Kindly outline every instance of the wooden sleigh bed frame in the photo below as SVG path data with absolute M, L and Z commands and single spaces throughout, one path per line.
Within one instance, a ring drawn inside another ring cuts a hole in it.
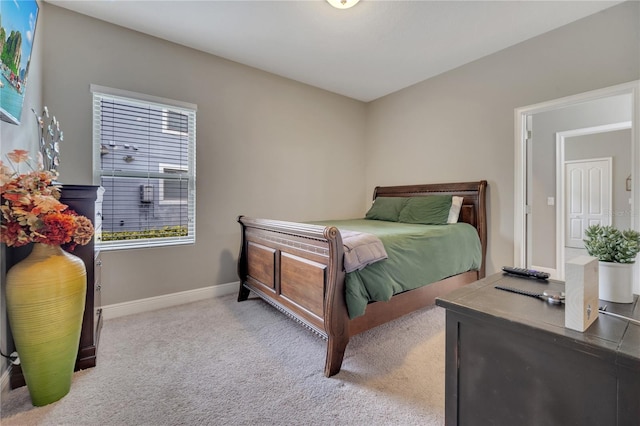
M 337 228 L 239 216 L 238 221 L 243 229 L 238 265 L 240 284 L 238 301 L 247 300 L 251 291 L 282 312 L 327 340 L 327 347 L 324 374 L 329 377 L 339 372 L 350 337 L 422 308 L 434 305 L 437 297 L 484 277 L 487 241 L 486 193 L 487 181 L 472 182 L 376 187 L 373 197 L 409 197 L 445 194 L 465 197 L 458 221 L 469 223 L 477 229 L 482 249 L 482 264 L 480 269 L 465 272 L 422 287 L 395 295 L 388 302 L 373 302 L 368 304 L 364 315 L 350 319 L 345 300 L 345 273 L 343 265 L 344 250 L 341 235 Z

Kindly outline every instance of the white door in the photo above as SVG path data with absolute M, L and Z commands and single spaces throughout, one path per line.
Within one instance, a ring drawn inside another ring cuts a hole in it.
M 606 159 L 582 160 L 565 162 L 565 246 L 576 248 L 584 248 L 583 240 L 584 236 L 584 231 L 588 226 L 596 224 L 605 225 L 611 225 L 612 198 L 611 193 L 611 158 Z

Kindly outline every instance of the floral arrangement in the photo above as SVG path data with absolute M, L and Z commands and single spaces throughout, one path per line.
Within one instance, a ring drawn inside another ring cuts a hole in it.
M 28 150 L 15 150 L 7 154 L 10 164 L 6 165 L 0 160 L 0 192 L 1 230 L 0 241 L 10 246 L 19 247 L 33 242 L 51 245 L 63 245 L 71 251 L 79 244 L 84 245 L 90 241 L 94 233 L 94 229 L 90 219 L 78 214 L 59 201 L 60 195 L 59 188 L 53 184 L 58 175 L 57 171 L 44 169 L 42 153 L 38 153 L 38 168 L 31 166 Z M 19 171 L 21 163 L 31 169 L 23 173 Z

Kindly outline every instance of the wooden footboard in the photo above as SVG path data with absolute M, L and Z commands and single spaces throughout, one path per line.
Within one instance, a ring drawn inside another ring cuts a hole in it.
M 327 377 L 339 371 L 345 349 L 349 339 L 348 314 L 344 296 L 345 273 L 343 266 L 344 250 L 340 233 L 335 227 L 326 227 L 279 221 L 249 218 L 241 216 L 237 219 L 242 227 L 242 242 L 238 265 L 238 274 L 240 278 L 238 301 L 246 300 L 251 290 L 279 310 L 308 328 L 328 341 L 327 365 L 338 366 L 336 371 L 330 374 L 325 370 Z
M 436 297 L 484 277 L 484 261 L 486 253 L 486 221 L 485 198 L 486 181 L 463 183 L 420 185 L 376 188 L 373 196 L 421 196 L 438 193 L 464 196 L 460 220 L 470 223 L 478 229 L 482 247 L 483 263 L 480 271 L 469 271 L 423 287 L 393 296 L 389 302 L 377 302 L 369 304 L 364 315 L 350 321 L 345 300 L 345 274 L 343 264 L 344 250 L 340 233 L 337 228 L 241 216 L 237 219 L 242 228 L 242 238 L 238 266 L 240 282 L 238 301 L 244 301 L 253 292 L 279 310 L 327 340 L 327 353 L 324 372 L 327 377 L 334 375 L 340 370 L 346 347 L 350 337 L 426 306 L 434 305 Z
M 324 338 L 328 338 L 327 327 L 325 323 L 326 312 L 338 310 L 348 318 L 344 297 L 332 300 L 325 295 L 340 292 L 344 294 L 343 246 L 340 234 L 336 227 L 326 227 L 279 221 L 249 218 L 240 215 L 238 220 L 242 227 L 242 247 L 238 266 L 242 284 L 238 300 L 246 300 L 250 290 L 255 292 L 284 313 L 289 315 Z

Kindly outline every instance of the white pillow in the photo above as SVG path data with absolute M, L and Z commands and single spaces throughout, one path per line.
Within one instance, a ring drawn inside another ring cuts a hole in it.
M 456 196 L 452 196 L 452 202 L 447 222 L 449 224 L 457 223 L 458 221 L 459 216 L 463 200 L 463 197 Z

